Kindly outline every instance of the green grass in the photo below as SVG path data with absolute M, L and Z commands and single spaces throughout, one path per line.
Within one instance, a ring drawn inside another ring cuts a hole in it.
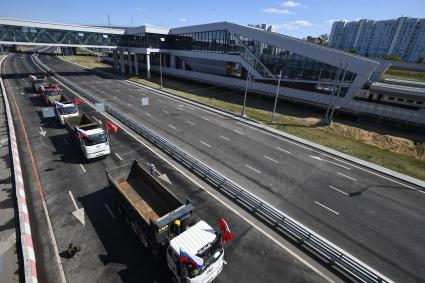
M 75 55 L 71 56 L 59 56 L 65 59 L 75 63 L 80 64 L 89 68 L 110 68 L 112 67 L 108 64 L 102 63 L 103 62 L 98 62 L 98 57 L 92 56 L 88 56 Z
M 388 69 L 384 75 L 384 78 L 397 79 L 411 80 L 416 81 L 425 82 L 425 72 L 421 72 L 407 71 L 401 70 L 389 69 L 389 71 Z
M 269 126 L 299 137 L 356 157 L 388 168 L 425 181 L 425 162 L 410 156 L 392 152 L 351 138 L 345 137 L 336 131 L 334 127 L 330 126 L 317 126 L 307 122 L 302 119 L 286 115 L 276 114 L 275 119 L 275 123 L 270 124 L 271 112 L 257 109 L 247 106 L 246 111 L 247 116 Z M 164 88 L 163 90 L 189 99 L 207 104 L 218 108 L 237 113 L 241 113 L 241 106 L 238 104 L 224 101 L 213 98 L 200 96 L 174 89 L 168 88 Z M 90 56 L 66 56 L 66 59 L 90 67 L 94 67 L 93 61 L 97 59 L 90 60 Z M 130 80 L 158 89 L 160 84 L 138 77 L 131 77 Z M 102 64 L 98 66 L 105 66 L 110 69 L 110 65 Z

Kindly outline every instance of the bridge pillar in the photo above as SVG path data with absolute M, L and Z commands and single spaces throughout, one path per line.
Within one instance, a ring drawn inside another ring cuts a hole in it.
M 123 50 L 120 50 L 119 53 L 120 64 L 120 68 L 121 74 L 124 74 L 125 72 L 125 67 L 124 54 Z
M 146 54 L 146 70 L 147 74 L 146 72 L 147 79 L 150 79 L 151 78 L 150 67 L 150 54 Z
M 136 53 L 134 53 L 134 63 L 135 73 L 137 77 L 139 74 L 138 58 L 138 54 Z
M 175 70 L 176 66 L 176 62 L 175 58 L 176 59 L 174 55 L 170 55 L 170 68 L 174 68 Z
M 133 69 L 132 62 L 132 55 L 129 51 L 128 53 L 128 57 L 127 55 L 128 62 L 128 66 L 129 74 L 133 74 L 132 69 Z
M 118 71 L 118 60 L 117 55 L 117 51 L 116 48 L 113 52 L 113 65 L 114 63 L 113 67 L 115 73 L 116 72 Z

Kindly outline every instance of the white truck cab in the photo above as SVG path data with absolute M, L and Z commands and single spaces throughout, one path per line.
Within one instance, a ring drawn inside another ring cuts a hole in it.
M 105 132 L 102 128 L 95 128 L 97 129 L 86 130 L 86 136 L 80 136 L 80 139 L 85 158 L 87 159 L 91 159 L 102 156 L 110 154 L 110 148 L 107 134 Z
M 223 268 L 223 261 L 224 251 L 222 245 L 222 239 L 221 234 L 217 233 L 211 226 L 204 221 L 200 221 L 171 240 L 167 252 L 167 264 L 174 276 L 177 282 L 204 283 L 213 281 L 221 272 Z M 195 255 L 203 259 L 203 266 L 201 270 L 187 263 L 182 263 L 180 259 L 180 251 L 184 251 L 192 255 Z
M 78 107 L 73 103 L 67 103 L 69 104 L 64 104 L 60 107 L 56 107 L 55 110 L 56 117 L 60 125 L 65 125 L 65 118 L 80 116 L 79 115 Z

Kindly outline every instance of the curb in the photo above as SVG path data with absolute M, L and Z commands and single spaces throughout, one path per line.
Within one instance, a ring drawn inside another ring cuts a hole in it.
M 25 190 L 20 161 L 19 153 L 16 139 L 15 130 L 12 117 L 11 110 L 2 79 L 0 76 L 1 93 L 2 92 L 5 104 L 9 134 L 13 163 L 13 170 L 15 186 L 15 190 L 18 208 L 21 243 L 25 278 L 25 282 L 37 283 L 38 281 L 37 277 L 35 253 L 32 238 L 29 214 L 28 213 L 28 208 L 26 202 Z M 3 62 L 7 56 L 0 59 L 0 74 L 1 72 L 1 67 Z
M 329 154 L 331 158 L 335 156 L 345 160 L 378 172 L 417 186 L 421 187 L 421 189 L 425 189 L 425 181 L 420 180 L 415 178 L 398 172 L 373 163 L 348 155 L 332 149 L 309 141 L 264 125 L 255 120 L 239 116 L 234 113 L 211 106 L 161 90 L 156 89 L 139 83 L 134 82 L 117 75 L 98 70 L 91 69 L 85 66 L 67 60 L 60 57 L 57 58 L 67 62 L 89 70 L 93 72 L 97 72 L 102 74 L 106 74 L 112 77 L 119 78 L 126 82 L 155 92 L 190 104 L 236 120 L 267 132 L 271 134 L 280 136 L 294 141 L 299 144 L 304 145 L 323 152 Z M 369 172 L 380 177 L 387 178 L 376 173 Z M 365 171 L 362 167 L 358 167 L 356 168 Z M 418 189 L 404 185 L 412 189 L 416 190 Z

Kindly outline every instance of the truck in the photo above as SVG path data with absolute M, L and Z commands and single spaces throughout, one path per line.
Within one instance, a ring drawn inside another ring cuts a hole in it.
M 110 154 L 110 148 L 109 143 L 108 136 L 98 122 L 93 119 L 89 116 L 84 113 L 75 117 L 71 117 L 65 118 L 65 126 L 70 136 L 72 141 L 76 146 L 82 150 L 84 156 L 87 160 L 103 156 Z
M 30 79 L 32 84 L 33 90 L 36 92 L 40 92 L 41 90 L 41 86 L 47 85 L 47 77 L 44 75 L 30 75 Z
M 62 89 L 57 85 L 41 85 L 41 91 L 42 97 L 44 101 L 47 105 L 54 105 L 54 102 L 59 101 L 61 101 L 60 100 L 62 96 Z
M 144 168 L 138 161 L 134 161 L 106 171 L 107 176 L 118 212 L 137 235 L 143 245 L 150 250 L 154 258 L 168 267 L 173 282 L 194 282 L 198 283 L 211 282 L 222 272 L 224 262 L 223 258 L 224 254 L 222 235 L 204 221 L 200 219 L 193 214 L 194 205 L 188 200 L 182 203 L 158 178 L 154 173 Z
M 79 112 L 78 107 L 74 102 L 70 100 L 63 94 L 61 94 L 59 101 L 55 101 L 53 104 L 57 121 L 59 125 L 64 126 L 65 124 L 65 120 L 66 118 L 75 117 L 79 116 Z

